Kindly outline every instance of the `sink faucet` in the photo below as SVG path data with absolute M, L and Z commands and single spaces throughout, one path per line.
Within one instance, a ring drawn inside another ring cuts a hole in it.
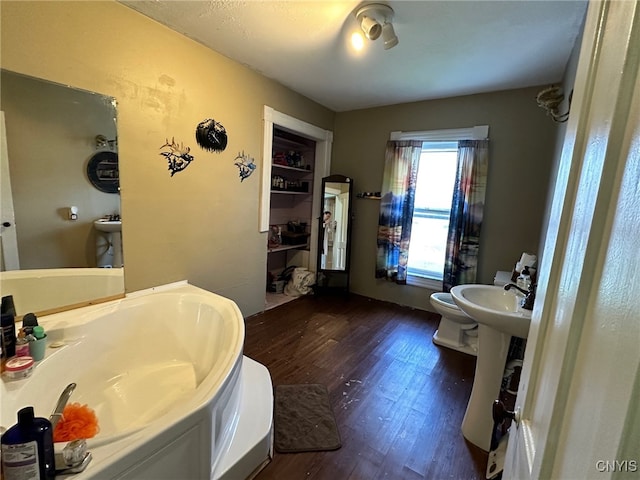
M 523 289 L 512 283 L 510 283 L 505 285 L 504 289 L 508 291 L 512 288 L 514 288 L 525 295 L 524 302 L 523 300 L 522 308 L 532 311 L 535 299 L 536 284 L 531 284 L 528 290 Z

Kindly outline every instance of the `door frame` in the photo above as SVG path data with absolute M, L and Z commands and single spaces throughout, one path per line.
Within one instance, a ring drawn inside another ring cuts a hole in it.
M 273 135 L 274 125 L 302 137 L 316 141 L 313 182 L 312 211 L 309 258 L 310 264 L 308 270 L 316 272 L 315 260 L 317 256 L 318 242 L 318 222 L 312 220 L 320 217 L 322 201 L 319 197 L 323 177 L 328 176 L 330 171 L 333 131 L 326 130 L 278 111 L 264 104 L 263 117 L 263 147 L 259 218 L 259 232 L 265 232 L 269 231 L 269 221 L 271 197 L 271 174 Z
M 533 313 L 516 406 L 519 421 L 512 424 L 505 462 L 504 478 L 532 479 L 543 478 L 618 478 L 640 469 L 637 446 L 640 433 L 635 404 L 640 386 L 640 325 L 637 304 L 640 287 L 637 235 L 640 231 L 640 211 L 636 184 L 640 176 L 640 2 L 593 1 L 589 3 L 580 52 L 570 116 L 563 145 L 539 275 L 537 297 Z
M 0 111 L 0 222 L 0 270 L 20 270 L 19 254 L 13 198 L 10 175 L 6 128 L 4 111 Z M 8 227 L 1 225 L 6 222 L 10 224 Z

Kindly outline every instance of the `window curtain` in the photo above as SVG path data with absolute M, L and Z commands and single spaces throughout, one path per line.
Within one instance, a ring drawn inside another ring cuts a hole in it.
M 385 153 L 385 164 L 383 180 L 381 191 L 380 211 L 377 238 L 377 251 L 376 278 L 385 278 L 400 284 L 406 284 L 408 254 L 414 205 L 414 201 L 418 167 L 422 146 L 422 141 L 388 141 Z
M 471 283 L 475 283 L 476 279 L 480 232 L 482 223 L 488 168 L 488 140 L 465 140 L 458 143 L 458 151 L 457 173 L 451 210 L 443 278 L 443 288 L 446 293 L 455 285 Z

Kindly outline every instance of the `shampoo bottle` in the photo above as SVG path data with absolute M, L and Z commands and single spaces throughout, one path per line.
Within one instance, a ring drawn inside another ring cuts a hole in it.
M 2 455 L 2 469 L 5 480 L 55 480 L 55 456 L 53 438 L 53 430 L 50 421 L 44 418 L 34 417 L 34 408 L 30 406 L 22 409 L 18 412 L 18 423 L 7 430 L 1 437 Z

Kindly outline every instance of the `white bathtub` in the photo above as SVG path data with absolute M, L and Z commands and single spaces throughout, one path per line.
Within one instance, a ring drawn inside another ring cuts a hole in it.
M 0 425 L 6 428 L 16 423 L 16 413 L 21 407 L 33 405 L 37 416 L 48 417 L 65 385 L 73 382 L 78 385 L 69 402 L 85 403 L 96 411 L 101 432 L 87 443 L 94 458 L 86 470 L 73 478 L 163 479 L 244 479 L 270 459 L 273 397 L 270 376 L 265 367 L 242 355 L 244 336 L 244 320 L 235 302 L 182 282 L 129 295 L 124 299 L 39 318 L 49 341 L 46 356 L 36 367 L 31 377 L 23 380 L 2 383 L 0 414 Z
M 42 314 L 52 313 L 58 309 L 70 306 L 84 306 L 101 299 L 111 299 L 124 293 L 124 268 L 62 268 L 60 269 L 39 269 L 8 271 L 0 272 L 0 289 L 2 296 L 12 294 L 18 315 L 23 315 L 29 312 L 34 312 Z

